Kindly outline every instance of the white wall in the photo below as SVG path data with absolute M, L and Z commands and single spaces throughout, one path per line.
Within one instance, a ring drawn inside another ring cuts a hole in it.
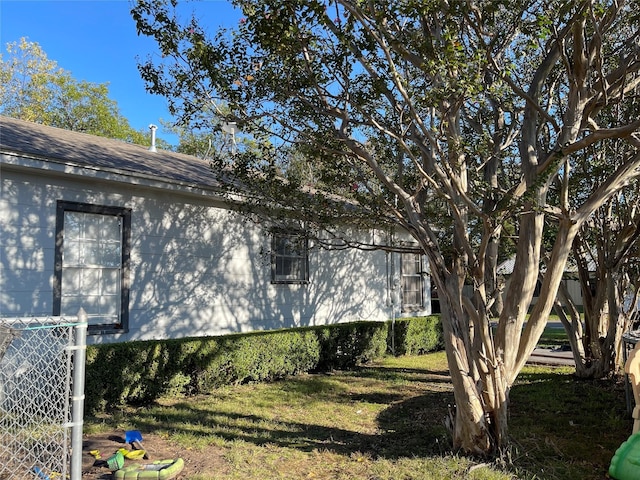
M 211 335 L 362 320 L 387 320 L 391 314 L 387 301 L 387 257 L 384 252 L 330 251 L 311 249 L 309 262 L 310 282 L 305 285 L 271 284 L 270 249 L 272 241 L 267 230 L 201 197 L 163 190 L 93 179 L 88 183 L 79 177 L 48 172 L 43 176 L 3 167 L 1 171 L 0 214 L 0 316 L 51 315 L 53 306 L 54 246 L 56 202 L 61 200 L 132 208 L 129 333 L 91 336 L 90 342 L 104 342 Z

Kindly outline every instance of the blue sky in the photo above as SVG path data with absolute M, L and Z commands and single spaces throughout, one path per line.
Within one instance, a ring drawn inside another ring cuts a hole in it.
M 157 51 L 153 40 L 137 35 L 135 24 L 130 15 L 131 4 L 129 0 L 0 0 L 0 38 L 2 54 L 6 54 L 6 44 L 24 37 L 39 44 L 50 59 L 56 61 L 60 67 L 70 72 L 75 79 L 99 83 L 109 83 L 110 98 L 116 101 L 123 115 L 135 129 L 147 128 L 150 123 L 160 126 L 160 119 L 171 120 L 164 98 L 147 93 L 137 70 L 137 59 L 143 60 Z M 191 1 L 181 0 L 181 15 L 188 19 L 193 11 L 212 34 L 220 26 L 235 26 L 241 15 L 225 0 L 207 0 Z M 175 138 L 159 131 L 159 136 L 173 143 L 177 142 Z

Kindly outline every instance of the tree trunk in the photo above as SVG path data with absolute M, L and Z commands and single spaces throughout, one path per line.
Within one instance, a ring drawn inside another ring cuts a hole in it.
M 433 280 L 437 283 L 440 294 L 441 315 L 447 358 L 455 395 L 455 419 L 452 427 L 453 447 L 458 450 L 477 455 L 492 455 L 505 446 L 507 442 L 508 424 L 507 419 L 508 391 L 502 367 L 497 363 L 491 334 L 487 317 L 479 313 L 482 309 L 473 304 L 472 300 L 461 295 L 465 276 L 462 269 L 458 269 L 457 273 L 448 272 L 443 278 L 435 274 Z
M 584 334 L 580 318 L 570 323 L 563 322 L 573 351 L 576 365 L 576 376 L 580 378 L 603 378 L 622 367 L 621 350 L 622 334 L 628 327 L 628 321 L 622 310 L 623 298 L 619 293 L 618 286 L 624 281 L 618 271 L 620 264 L 611 259 L 617 257 L 618 251 L 611 251 L 607 245 L 611 232 L 594 241 L 594 245 L 580 247 L 580 242 L 587 243 L 584 238 L 578 237 L 574 243 L 574 255 L 578 269 L 584 308 Z M 595 263 L 597 268 L 595 274 L 597 280 L 594 293 L 588 263 Z M 593 254 L 592 249 L 597 253 L 597 262 L 590 262 L 584 256 Z M 565 298 L 565 304 L 570 305 L 573 300 Z
M 464 314 L 461 302 L 454 306 L 452 301 L 451 290 L 445 288 L 440 298 L 442 325 L 448 363 L 454 389 L 455 403 L 455 416 L 452 434 L 454 448 L 469 453 L 480 455 L 485 455 L 493 451 L 497 448 L 491 426 L 488 421 L 482 396 L 474 370 L 469 333 L 469 323 Z M 448 280 L 449 287 L 453 281 Z
M 555 303 L 567 261 L 571 251 L 571 247 L 579 226 L 570 218 L 560 219 L 558 232 L 540 291 L 539 299 L 534 306 L 523 330 L 516 361 L 514 365 L 510 365 L 510 376 L 508 380 L 512 383 L 532 352 L 545 328 L 549 315 Z

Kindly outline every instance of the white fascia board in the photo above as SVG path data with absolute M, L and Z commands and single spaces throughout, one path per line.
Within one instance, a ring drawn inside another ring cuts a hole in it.
M 212 196 L 221 201 L 229 201 L 220 192 L 218 188 L 211 186 L 197 185 L 135 172 L 131 172 L 105 167 L 95 167 L 88 165 L 81 165 L 68 162 L 64 162 L 5 151 L 0 153 L 0 169 L 8 169 L 25 172 L 29 171 L 41 175 L 51 173 L 61 176 L 82 178 L 97 181 L 123 183 L 152 189 L 175 192 L 188 195 L 211 198 Z

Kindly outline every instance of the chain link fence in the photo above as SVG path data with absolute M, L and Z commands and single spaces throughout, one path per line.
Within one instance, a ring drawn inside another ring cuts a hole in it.
M 47 317 L 43 318 L 0 318 L 0 480 L 19 479 L 81 479 L 82 430 L 86 323 L 79 317 Z

